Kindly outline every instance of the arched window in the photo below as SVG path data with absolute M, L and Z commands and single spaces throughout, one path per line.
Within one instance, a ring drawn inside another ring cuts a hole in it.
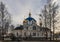
M 36 30 L 36 26 L 33 26 L 33 30 Z
M 28 27 L 25 28 L 28 30 Z
M 26 32 L 25 31 L 24 36 L 26 36 Z
M 34 24 L 33 20 L 32 23 L 33 24 Z
M 17 35 L 18 37 L 18 33 L 17 31 Z
M 39 36 L 39 32 L 37 35 Z
M 36 33 L 33 33 L 33 36 L 36 36 Z
M 32 22 L 30 21 L 28 21 L 28 25 L 32 25 Z

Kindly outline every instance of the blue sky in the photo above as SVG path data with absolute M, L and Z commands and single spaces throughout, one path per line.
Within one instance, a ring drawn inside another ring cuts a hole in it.
M 8 11 L 11 15 L 12 17 L 12 24 L 17 25 L 18 24 L 22 24 L 25 17 L 26 18 L 27 18 L 30 10 L 31 13 L 33 18 L 34 18 L 38 21 L 36 22 L 39 23 L 39 16 L 36 14 L 40 14 L 40 12 L 45 4 L 46 4 L 46 0 L 0 0 L 1 1 L 5 4 Z

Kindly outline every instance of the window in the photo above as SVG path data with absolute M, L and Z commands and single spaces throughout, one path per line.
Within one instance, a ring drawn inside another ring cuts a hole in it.
M 39 30 L 42 31 L 42 29 Z
M 34 20 L 33 22 L 32 20 L 32 24 L 35 24 Z
M 28 25 L 32 25 L 32 22 L 30 21 L 28 21 Z
M 28 30 L 28 27 L 25 28 Z
M 36 30 L 36 26 L 33 26 L 33 30 Z
M 24 36 L 26 36 L 26 32 L 25 31 Z
M 36 36 L 36 33 L 33 33 L 33 36 Z
M 17 35 L 18 37 L 18 33 L 17 31 Z
M 37 35 L 39 36 L 39 32 Z

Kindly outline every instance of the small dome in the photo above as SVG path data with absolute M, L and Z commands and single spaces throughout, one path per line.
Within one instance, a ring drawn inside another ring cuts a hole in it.
M 27 21 L 28 20 L 24 20 L 23 23 L 26 23 Z

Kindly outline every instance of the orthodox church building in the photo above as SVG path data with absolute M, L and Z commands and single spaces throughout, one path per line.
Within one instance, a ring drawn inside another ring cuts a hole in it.
M 37 25 L 37 21 L 33 18 L 31 17 L 31 13 L 29 13 L 29 15 L 25 20 L 24 18 L 23 25 L 19 25 L 21 26 L 15 28 L 12 33 L 17 37 L 47 37 L 45 36 L 50 37 L 50 29 L 43 27 L 42 27 L 42 23 L 40 23 L 41 26 Z

